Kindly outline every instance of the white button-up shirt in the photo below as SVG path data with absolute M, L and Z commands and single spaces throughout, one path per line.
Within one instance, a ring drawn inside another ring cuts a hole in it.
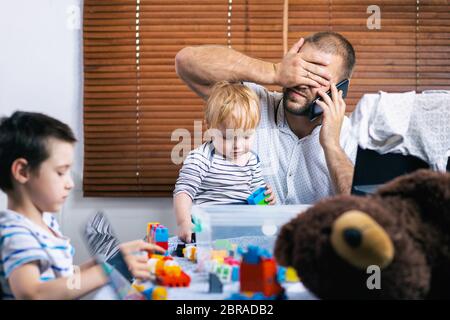
M 253 149 L 259 156 L 265 181 L 270 184 L 277 198 L 277 204 L 312 204 L 325 197 L 335 194 L 333 183 L 330 176 L 322 147 L 319 141 L 320 125 L 315 128 L 310 135 L 299 139 L 291 130 L 285 117 L 282 101 L 283 94 L 278 92 L 271 92 L 259 85 L 247 82 L 243 84 L 254 90 L 260 99 L 261 120 L 256 132 L 256 137 Z M 342 148 L 352 162 L 355 163 L 357 143 L 356 139 L 352 138 L 350 120 L 345 116 L 341 131 L 340 142 Z

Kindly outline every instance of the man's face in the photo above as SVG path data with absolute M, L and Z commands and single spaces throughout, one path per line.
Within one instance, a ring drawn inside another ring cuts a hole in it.
M 306 85 L 302 85 L 291 88 L 283 88 L 283 102 L 285 110 L 297 115 L 307 115 L 309 104 L 317 97 L 317 93 L 320 89 L 325 92 L 330 89 L 330 83 L 327 86 L 313 87 Z M 342 74 L 343 62 L 341 57 L 339 56 L 319 51 L 312 45 L 306 44 L 302 46 L 299 52 L 304 60 L 308 61 L 308 58 L 315 54 L 319 54 L 331 63 L 326 66 L 320 66 L 326 70 L 332 75 L 331 81 L 336 84 L 340 80 L 340 75 Z

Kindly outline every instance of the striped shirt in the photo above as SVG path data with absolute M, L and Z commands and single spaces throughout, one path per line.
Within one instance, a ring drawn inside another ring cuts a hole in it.
M 44 213 L 43 219 L 46 224 L 57 236 L 40 227 L 27 218 L 22 215 L 10 210 L 0 211 L 0 280 L 2 299 L 14 299 L 8 281 L 12 271 L 19 267 L 31 262 L 37 262 L 40 272 L 40 281 L 48 281 L 60 277 L 66 277 L 73 274 L 73 262 L 74 248 L 70 245 L 70 240 L 61 234 L 55 217 L 49 213 Z
M 212 142 L 207 142 L 190 152 L 186 159 L 185 159 L 175 186 L 174 195 L 184 191 L 193 200 L 195 204 L 245 204 L 248 197 L 259 188 L 265 186 L 265 183 L 262 175 L 258 156 L 252 152 L 250 158 L 245 166 L 240 166 L 228 160 L 222 155 L 216 152 Z

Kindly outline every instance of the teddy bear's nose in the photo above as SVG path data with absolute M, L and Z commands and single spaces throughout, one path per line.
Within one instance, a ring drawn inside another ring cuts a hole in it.
M 352 228 L 348 228 L 350 229 L 345 229 L 343 233 L 343 236 L 346 242 L 350 247 L 355 248 L 359 247 L 362 241 L 362 234 L 359 230 Z
M 392 240 L 384 228 L 380 225 L 370 216 L 366 213 L 358 210 L 350 210 L 341 214 L 334 222 L 332 227 L 332 231 L 330 239 L 332 247 L 339 256 L 346 261 L 357 268 L 364 269 L 371 265 L 376 265 L 382 268 L 387 267 L 392 261 L 394 257 L 394 248 Z

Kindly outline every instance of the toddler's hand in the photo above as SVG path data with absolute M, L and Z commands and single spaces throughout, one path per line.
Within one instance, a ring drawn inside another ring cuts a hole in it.
M 265 202 L 269 204 L 270 205 L 275 205 L 276 203 L 275 195 L 274 194 L 270 185 L 268 184 L 266 184 L 266 190 L 264 194 L 266 195 L 270 195 L 266 200 L 265 198 Z
M 194 226 L 191 221 L 186 221 L 178 225 L 178 236 L 180 239 L 181 240 L 186 243 L 191 243 L 192 238 L 191 240 L 192 231 Z

